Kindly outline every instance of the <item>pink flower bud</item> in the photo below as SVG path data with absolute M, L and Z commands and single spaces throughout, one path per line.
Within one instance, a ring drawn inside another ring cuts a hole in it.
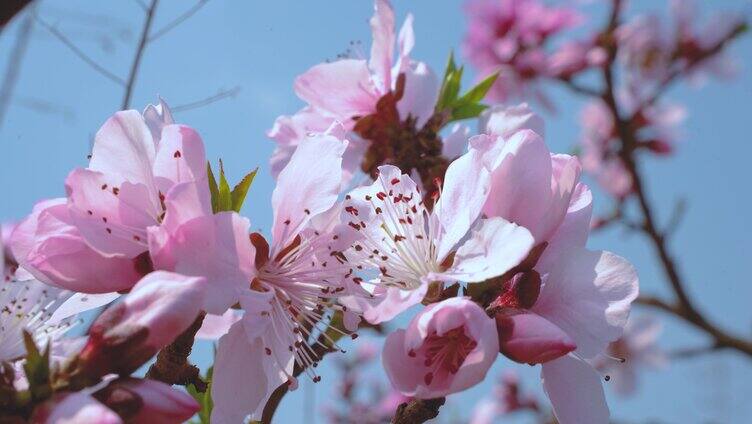
M 77 392 L 75 393 L 63 393 L 56 395 L 51 399 L 36 407 L 30 420 L 31 424 L 58 424 L 62 423 L 71 424 L 120 424 L 124 421 L 114 412 L 85 392 Z
M 99 316 L 90 329 L 90 337 L 80 356 L 89 375 L 100 376 L 109 373 L 128 374 L 136 369 L 163 347 L 170 343 L 194 322 L 200 310 L 205 293 L 205 279 L 198 277 L 188 277 L 178 274 L 162 271 L 158 271 L 150 274 L 137 283 L 132 292 L 126 296 L 122 302 L 112 307 Z
M 125 378 L 111 382 L 108 386 L 94 394 L 99 401 L 117 411 L 131 423 L 167 424 L 182 423 L 199 411 L 200 405 L 189 395 L 166 384 L 154 380 L 146 379 Z
M 532 364 L 543 363 L 560 357 L 576 349 L 574 341 L 560 328 L 546 319 L 534 313 L 519 313 L 511 314 L 502 312 L 496 315 L 496 319 L 500 348 L 500 352 L 514 361 Z

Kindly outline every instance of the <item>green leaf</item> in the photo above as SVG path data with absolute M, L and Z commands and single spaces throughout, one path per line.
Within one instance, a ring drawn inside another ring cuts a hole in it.
M 488 106 L 483 104 L 477 103 L 458 106 L 460 107 L 452 108 L 452 112 L 450 122 L 460 120 L 472 118 L 479 116 Z
M 199 424 L 209 424 L 212 410 L 213 408 L 213 402 L 211 396 L 211 386 L 212 382 L 213 366 L 208 369 L 206 375 L 202 378 L 209 383 L 205 392 L 199 392 L 193 384 L 186 386 L 186 391 L 198 402 L 201 407 L 200 411 L 198 413 Z
M 219 192 L 218 201 L 219 211 L 233 211 L 232 196 L 231 190 L 226 178 L 223 166 L 222 160 L 220 159 L 220 169 Z
M 50 374 L 49 361 L 50 351 L 49 344 L 45 347 L 44 353 L 40 352 L 31 334 L 25 330 L 23 332 L 24 343 L 27 352 L 26 361 L 23 366 L 29 386 L 29 389 L 34 399 L 45 399 L 52 394 L 52 390 L 50 380 Z
M 231 194 L 232 202 L 232 207 L 235 212 L 240 212 L 248 191 L 257 173 L 258 167 L 245 176 L 233 189 Z
M 473 104 L 477 103 L 482 101 L 499 76 L 499 72 L 496 72 L 491 75 L 487 77 L 467 92 L 457 101 L 458 105 Z
M 207 161 L 207 171 L 211 196 L 211 202 L 213 214 L 219 212 L 219 190 L 216 179 L 213 172 L 211 168 L 211 164 Z
M 458 71 L 453 56 L 453 52 L 450 52 L 448 61 L 442 81 L 442 85 L 440 89 L 435 111 L 439 112 L 444 110 L 454 99 L 459 89 L 457 75 Z M 452 93 L 455 89 L 454 85 L 457 85 L 456 90 L 453 95 Z

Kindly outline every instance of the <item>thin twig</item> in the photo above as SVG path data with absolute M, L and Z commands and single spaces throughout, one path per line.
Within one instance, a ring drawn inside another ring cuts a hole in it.
M 682 199 L 676 200 L 672 214 L 663 232 L 665 237 L 669 237 L 673 235 L 677 230 L 683 219 L 686 213 L 687 209 L 687 204 L 686 199 Z
M 148 37 L 148 41 L 152 42 L 163 36 L 182 23 L 188 19 L 201 9 L 209 0 L 199 0 L 194 6 L 172 21 Z
M 126 86 L 126 82 L 121 78 L 100 65 L 86 54 L 57 29 L 43 20 L 38 16 L 35 15 L 35 20 L 52 34 L 76 55 L 93 69 L 110 80 L 122 86 Z
M 2 127 L 6 113 L 12 98 L 14 89 L 19 75 L 24 54 L 25 54 L 32 31 L 33 25 L 33 10 L 30 10 L 21 25 L 7 65 L 5 75 L 3 79 L 2 86 L 0 86 L 0 128 Z
M 174 112 L 180 112 L 194 109 L 206 106 L 213 103 L 217 102 L 226 98 L 234 98 L 241 90 L 241 86 L 236 86 L 231 89 L 227 90 L 223 90 L 216 94 L 203 99 L 188 103 L 176 106 L 170 109 Z
M 133 90 L 133 89 L 143 55 L 148 39 L 148 35 L 150 31 L 156 9 L 158 4 L 158 0 L 152 0 L 152 1 L 146 13 L 146 17 L 140 38 L 138 46 L 135 53 L 134 58 L 126 84 L 125 92 L 121 106 L 121 111 L 129 108 Z

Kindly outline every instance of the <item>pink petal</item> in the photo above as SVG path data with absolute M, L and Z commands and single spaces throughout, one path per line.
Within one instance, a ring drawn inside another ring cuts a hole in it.
M 196 339 L 207 340 L 216 340 L 228 332 L 231 326 L 242 318 L 243 315 L 241 311 L 233 309 L 229 309 L 222 315 L 207 314 L 204 318 L 203 324 L 196 335 Z
M 112 176 L 117 184 L 127 181 L 134 183 L 150 184 L 153 180 L 152 167 L 156 153 L 156 146 L 148 126 L 141 115 L 136 110 L 129 110 L 116 113 L 104 123 L 96 135 L 92 151 L 92 157 L 88 168 Z
M 116 292 L 111 293 L 97 294 L 75 293 L 57 309 L 55 311 L 48 321 L 53 325 L 65 319 L 86 311 L 87 311 L 109 304 L 122 295 Z
M 133 286 L 142 276 L 132 258 L 107 258 L 92 249 L 85 241 L 76 227 L 72 226 L 68 208 L 63 198 L 39 203 L 30 216 L 18 225 L 11 236 L 11 243 L 19 263 L 36 277 L 46 283 L 72 290 L 90 293 L 103 293 L 127 289 Z
M 467 126 L 457 123 L 452 126 L 449 134 L 443 139 L 442 154 L 445 157 L 449 159 L 453 159 L 458 157 L 465 153 L 467 147 L 470 130 Z
M 218 214 L 198 217 L 186 222 L 170 233 L 160 229 L 153 229 L 149 236 L 150 250 L 154 264 L 157 269 L 165 269 L 188 275 L 205 277 L 212 289 L 207 292 L 203 307 L 206 312 L 221 315 L 231 306 L 237 302 L 237 290 L 247 287 L 255 274 L 254 267 L 255 250 L 248 240 L 250 221 L 233 212 L 223 212 Z
M 533 131 L 542 137 L 545 137 L 545 127 L 544 122 L 540 116 L 534 113 L 527 103 L 523 103 L 515 106 L 505 106 L 501 105 L 495 106 L 483 112 L 479 120 L 479 132 L 484 133 L 497 135 L 507 139 L 514 135 L 517 131 L 528 129 Z
M 169 190 L 166 194 L 164 203 L 166 212 L 161 226 L 167 231 L 173 231 L 182 224 L 194 218 L 205 216 L 212 215 L 211 196 L 207 180 L 181 183 L 176 185 Z
M 201 406 L 188 393 L 161 382 L 149 379 L 141 379 L 128 378 L 117 380 L 109 385 L 125 389 L 135 394 L 142 400 L 143 404 L 136 415 L 129 418 L 129 423 L 138 424 L 179 424 L 185 422 L 200 410 Z
M 569 250 L 568 254 L 562 254 L 550 269 L 539 269 L 541 275 L 548 274 L 538 299 L 532 310 L 557 325 L 573 338 L 577 346 L 577 353 L 585 358 L 591 358 L 604 350 L 609 342 L 616 340 L 621 336 L 629 313 L 631 303 L 638 295 L 638 280 L 636 272 L 630 263 L 624 259 L 609 252 L 601 251 L 591 251 L 581 248 Z
M 149 188 L 143 184 L 135 185 L 127 182 L 115 187 L 110 177 L 102 173 L 84 169 L 79 169 L 71 172 L 65 182 L 69 200 L 69 209 L 73 222 L 91 246 L 105 255 L 114 256 L 134 257 L 146 251 L 146 227 L 159 224 L 157 218 L 160 214 L 159 205 L 155 204 Z
M 404 119 L 409 115 L 417 118 L 416 123 L 418 128 L 422 127 L 433 114 L 438 96 L 439 88 L 439 82 L 437 77 L 431 69 L 424 62 L 408 61 L 401 72 L 405 73 L 405 87 L 403 97 L 397 104 L 400 117 Z
M 438 279 L 446 281 L 457 280 L 468 282 L 480 282 L 501 275 L 520 263 L 527 257 L 530 250 L 534 246 L 534 241 L 529 231 L 524 228 L 500 218 L 483 219 L 477 229 L 473 231 L 470 239 L 460 246 L 455 255 L 452 265 L 446 272 L 428 275 L 427 280 Z
M 330 209 L 337 199 L 342 181 L 342 157 L 348 142 L 331 135 L 313 135 L 299 145 L 288 164 L 278 177 L 277 186 L 272 195 L 272 205 L 274 212 L 274 222 L 272 228 L 272 243 L 275 249 L 284 248 L 300 231 L 312 217 Z M 273 256 L 278 251 L 272 251 Z
M 174 185 L 182 182 L 199 181 L 205 181 L 207 177 L 206 160 L 203 142 L 198 133 L 191 128 L 183 125 L 168 125 L 163 128 L 153 165 L 153 171 L 157 187 L 164 195 Z
M 148 328 L 148 337 L 144 344 L 159 350 L 168 344 L 193 323 L 201 309 L 202 303 L 207 291 L 206 279 L 199 277 L 191 277 L 164 271 L 156 271 L 144 277 L 122 301 L 101 315 L 91 327 L 100 326 L 107 322 L 106 316 L 111 311 L 118 316 L 116 326 L 123 328 Z M 113 329 L 105 329 L 106 333 Z M 123 311 L 118 313 L 118 308 Z
M 261 337 L 250 341 L 246 337 L 239 322 L 231 327 L 229 332 L 220 338 L 216 357 L 211 390 L 214 406 L 211 417 L 211 422 L 219 424 L 243 423 L 246 416 L 251 415 L 251 420 L 259 420 L 264 407 L 271 393 L 280 385 L 286 382 L 287 378 L 279 370 L 275 371 L 264 350 L 264 346 Z
M 375 75 L 377 84 L 382 93 L 385 93 L 391 89 L 391 68 L 394 55 L 395 37 L 395 19 L 394 12 L 390 3 L 386 0 L 376 0 L 374 4 L 375 13 L 370 20 L 373 38 L 369 66 Z
M 313 107 L 329 113 L 341 121 L 346 122 L 356 116 L 364 116 L 373 112 L 377 101 L 379 97 L 373 84 L 367 64 L 364 60 L 346 59 L 330 63 L 319 64 L 311 68 L 303 74 L 297 77 L 294 85 L 296 94 Z
M 607 424 L 609 420 L 609 412 L 599 374 L 588 363 L 570 356 L 565 356 L 556 360 L 543 364 L 541 373 L 544 388 L 552 404 L 555 415 L 560 424 Z
M 495 148 L 495 152 L 491 157 L 493 161 L 491 168 L 493 170 L 491 190 L 482 211 L 488 216 L 498 216 L 528 228 L 539 243 L 545 240 L 543 232 L 546 220 L 554 220 L 558 217 L 550 214 L 548 209 L 552 196 L 552 168 L 550 154 L 542 139 L 534 132 L 527 130 L 517 132 L 507 141 Z M 566 209 L 560 213 L 562 219 Z
M 159 100 L 159 105 L 153 105 L 151 104 L 147 105 L 142 114 L 145 121 L 151 132 L 153 140 L 160 140 L 162 133 L 162 128 L 167 125 L 170 125 L 175 123 L 171 110 L 161 97 Z
M 439 200 L 435 206 L 434 212 L 439 218 L 443 232 L 438 248 L 437 257 L 443 259 L 467 233 L 471 226 L 480 214 L 482 205 L 486 202 L 490 187 L 490 174 L 484 164 L 484 152 L 478 149 L 472 149 L 451 163 L 446 172 L 442 191 Z
M 79 392 L 60 394 L 56 395 L 53 399 L 37 407 L 34 412 L 30 421 L 35 424 L 86 424 L 90 423 L 105 424 L 119 424 L 123 422 L 121 418 L 114 412 L 96 400 L 87 393 L 83 392 Z

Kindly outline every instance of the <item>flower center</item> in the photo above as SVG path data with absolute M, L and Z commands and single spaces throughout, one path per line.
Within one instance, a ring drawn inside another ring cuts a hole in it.
M 477 342 L 469 337 L 465 331 L 464 326 L 459 326 L 439 336 L 434 330 L 426 339 L 417 353 L 413 351 L 409 352 L 410 357 L 419 355 L 425 358 L 424 365 L 432 370 L 424 375 L 424 383 L 429 386 L 437 375 L 456 374 L 468 355 L 476 348 Z

